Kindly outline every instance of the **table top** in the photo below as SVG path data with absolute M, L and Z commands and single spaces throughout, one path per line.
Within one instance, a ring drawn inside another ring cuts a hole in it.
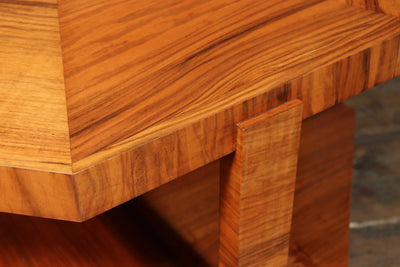
M 147 180 L 166 171 L 169 180 L 235 151 L 235 123 L 294 98 L 301 98 L 305 104 L 304 117 L 311 116 L 349 97 L 400 74 L 399 51 L 400 19 L 347 6 L 337 1 L 303 0 L 281 1 L 228 0 L 208 1 L 191 0 L 151 1 L 105 1 L 52 0 L 32 1 L 0 1 L 0 114 L 0 165 L 4 169 L 26 169 L 55 174 L 79 175 L 86 172 L 103 179 L 101 173 L 122 173 L 127 155 L 135 162 L 135 172 L 144 172 Z M 158 185 L 156 181 L 151 187 L 146 179 L 146 191 Z M 129 195 L 131 197 L 144 192 L 144 188 Z M 154 173 L 148 170 L 152 167 L 157 168 Z

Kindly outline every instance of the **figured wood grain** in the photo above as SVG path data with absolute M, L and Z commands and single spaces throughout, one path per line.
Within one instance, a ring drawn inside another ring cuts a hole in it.
M 257 88 L 266 92 L 252 96 L 244 92 L 238 96 L 222 98 L 218 99 L 218 108 L 213 104 L 206 104 L 192 111 L 177 115 L 165 121 L 146 129 L 135 135 L 113 145 L 104 150 L 73 163 L 73 168 L 77 171 L 94 165 L 105 160 L 113 154 L 126 153 L 161 136 L 169 135 L 178 128 L 190 128 L 194 124 L 202 123 L 210 117 L 215 117 L 219 123 L 221 128 L 230 129 L 233 121 L 225 114 L 234 111 L 234 115 L 241 118 L 235 122 L 246 118 L 246 114 L 257 114 L 257 107 L 252 111 L 252 102 L 260 102 L 277 105 L 297 97 L 303 100 L 305 107 L 304 118 L 315 114 L 334 105 L 335 104 L 396 76 L 395 66 L 398 59 L 398 47 L 389 44 L 398 42 L 399 37 L 395 37 L 329 65 L 313 70 L 312 72 L 277 85 L 276 87 L 270 88 L 274 81 L 264 87 Z M 213 152 L 208 150 L 207 155 L 212 156 Z M 206 142 L 199 137 L 199 142 Z M 398 73 L 400 67 L 396 67 Z M 355 75 L 349 75 L 350 71 Z M 213 157 L 214 161 L 218 157 Z
M 385 13 L 393 16 L 400 17 L 400 2 L 397 0 L 341 0 L 341 1 L 350 5 L 361 7 L 378 12 Z
M 109 160 L 98 166 L 85 170 L 74 175 L 76 187 L 76 193 L 79 199 L 82 219 L 88 219 L 115 206 L 158 187 L 191 171 L 201 167 L 214 160 L 222 157 L 235 149 L 234 138 L 234 132 L 221 122 L 226 118 L 232 120 L 232 113 L 226 113 L 226 117 L 220 117 L 214 116 L 169 135 L 156 140 L 136 149 L 130 153 L 125 153 L 121 156 Z
M 355 120 L 354 112 L 349 108 L 343 105 L 339 105 L 322 113 L 303 121 L 294 200 L 292 224 L 290 238 L 290 260 L 288 266 L 304 267 L 315 266 L 322 266 L 343 267 L 348 266 L 351 183 L 353 159 L 354 130 Z
M 16 168 L 0 167 L 0 194 L 1 198 L 0 205 L 0 210 L 6 212 L 50 218 L 56 218 L 61 220 L 78 221 L 82 221 L 79 207 L 80 203 L 76 197 L 75 186 L 73 178 L 69 175 L 56 173 L 46 173 L 39 171 Z
M 161 236 L 152 234 L 165 227 L 150 228 L 148 218 L 143 218 L 142 208 L 136 207 L 143 201 L 163 219 L 187 241 L 195 248 L 209 258 L 208 265 L 217 266 L 218 248 L 219 163 L 215 162 L 146 194 L 132 204 L 123 205 L 84 223 L 80 224 L 0 213 L 0 266 L 11 266 L 118 266 L 203 266 L 198 261 L 191 264 L 179 265 L 181 261 L 175 255 L 183 257 L 182 250 L 174 251 L 163 245 L 170 245 L 171 239 L 159 239 L 162 237 L 171 236 L 169 232 Z M 290 266 L 344 266 L 347 242 L 348 211 L 346 207 L 349 203 L 350 174 L 352 142 L 353 113 L 341 105 L 304 121 L 302 125 L 294 207 L 294 215 L 292 219 Z
M 0 166 L 11 166 L 57 172 L 72 172 L 66 104 L 58 20 L 57 4 L 55 0 L 48 0 L 43 2 L 27 1 L 0 1 L 0 158 Z
M 14 202 L 5 200 L 1 207 L 2 211 L 78 221 L 85 220 L 155 188 L 191 171 L 235 151 L 235 123 L 243 120 L 298 96 L 305 102 L 303 117 L 306 118 L 367 89 L 390 77 L 394 59 L 390 54 L 397 54 L 397 51 L 387 51 L 398 41 L 397 37 L 392 39 L 336 63 L 322 68 L 302 77 L 288 82 L 256 97 L 203 119 L 199 116 L 193 117 L 188 121 L 186 116 L 175 118 L 174 123 L 187 125 L 174 133 L 173 126 L 169 127 L 166 134 L 159 128 L 159 134 L 163 136 L 152 142 L 145 142 L 147 137 L 156 138 L 157 135 L 149 135 L 148 131 L 142 132 L 142 137 L 137 140 L 135 148 L 80 172 L 67 176 L 75 186 L 73 189 L 65 183 L 57 183 L 57 187 L 42 181 L 51 180 L 53 174 L 42 171 L 41 190 L 38 194 L 23 194 L 21 190 L 10 190 L 6 187 L 0 187 L 0 195 L 7 195 L 9 199 L 25 199 L 25 201 Z M 31 183 L 35 182 L 30 179 L 31 172 L 20 170 L 19 179 L 1 172 L 1 177 L 10 186 L 30 188 Z M 53 200 L 54 205 L 48 205 L 46 213 L 32 207 L 42 201 L 42 195 L 64 195 L 68 190 L 73 190 L 64 201 Z M 70 213 L 80 215 L 73 218 L 67 218 L 56 210 L 67 202 L 80 204 L 78 213 L 74 207 Z M 144 141 L 145 145 L 137 145 Z M 13 169 L 7 173 L 13 173 Z
M 172 125 L 188 124 L 184 128 L 129 151 L 76 174 L 77 186 L 77 192 L 82 208 L 83 218 L 90 218 L 115 206 L 155 188 L 191 171 L 231 153 L 235 150 L 235 123 L 242 121 L 259 113 L 296 97 L 300 97 L 304 102 L 303 118 L 309 117 L 330 107 L 350 97 L 358 94 L 392 77 L 395 69 L 394 58 L 390 55 L 397 54 L 396 45 L 400 39 L 396 37 L 336 63 L 322 68 L 302 77 L 290 81 L 268 92 L 203 119 L 199 115 L 188 120 L 186 116 L 177 117 Z M 140 138 L 136 140 L 135 144 L 142 142 L 148 137 L 149 131 L 143 131 Z M 210 106 L 210 115 L 215 111 Z M 162 129 L 158 129 L 158 134 L 163 134 Z M 173 126 L 167 131 L 173 131 Z
M 282 85 L 287 81 L 306 74 L 316 69 L 333 63 L 364 50 L 400 33 L 400 21 L 394 18 L 349 7 L 333 1 L 229 1 L 225 0 L 213 1 L 108 1 L 106 6 L 102 1 L 86 1 L 83 6 L 79 0 L 62 0 L 59 4 L 61 37 L 64 66 L 73 166 L 74 171 L 79 171 L 134 147 L 152 139 L 151 135 L 158 135 L 184 126 L 195 117 L 204 118 Z M 179 124 L 177 118 L 183 119 Z
M 347 266 L 348 254 L 349 211 L 351 182 L 352 158 L 354 126 L 354 112 L 343 105 L 338 105 L 330 109 L 305 120 L 302 123 L 292 221 L 290 243 L 289 266 Z M 211 248 L 218 246 L 219 227 L 216 223 L 215 216 L 207 216 L 196 222 L 197 217 L 191 206 L 200 207 L 202 213 L 211 214 L 219 211 L 219 198 L 216 192 L 218 185 L 217 174 L 208 173 L 202 178 L 189 175 L 181 178 L 146 194 L 141 198 L 153 212 L 162 214 L 165 224 L 169 225 L 174 229 L 204 257 L 211 266 L 218 266 L 218 256 L 216 251 Z M 209 237 L 215 237 L 207 242 L 200 242 Z M 191 194 L 185 194 L 185 188 L 189 188 Z M 182 223 L 182 218 L 189 223 Z M 164 232 L 163 237 L 169 236 Z M 152 217 L 145 219 L 151 221 Z M 201 253 L 206 251 L 210 253 Z
M 295 79 L 287 83 L 286 88 L 287 94 L 292 96 L 297 94 L 304 104 L 303 118 L 307 118 L 331 107 L 351 97 L 359 94 L 366 90 L 374 87 L 379 84 L 389 80 L 396 76 L 396 69 L 399 65 L 396 61 L 400 52 L 397 52 L 400 42 L 400 37 L 395 37 L 369 49 L 342 60 L 334 64 L 318 69 L 300 78 Z
M 286 266 L 288 259 L 289 239 L 296 171 L 302 113 L 302 103 L 298 100 L 294 100 L 238 124 L 237 133 L 237 146 L 235 154 L 221 159 L 220 206 L 220 229 L 219 266 Z
M 341 0 L 341 2 L 354 6 L 363 8 L 377 12 L 386 14 L 397 17 L 400 17 L 400 2 L 396 0 Z M 395 73 L 395 77 L 400 75 L 400 58 L 398 55 L 397 57 L 397 69 Z M 400 51 L 400 44 L 399 42 L 398 48 Z
M 15 15 L 16 28 L 34 40 L 23 45 L 40 45 L 40 53 L 34 55 L 40 56 L 61 40 L 54 35 L 61 34 L 63 60 L 69 122 L 61 108 L 65 103 L 64 92 L 49 89 L 48 83 L 60 80 L 45 78 L 53 72 L 62 71 L 61 65 L 52 66 L 52 59 L 30 61 L 26 53 L 18 56 L 22 72 L 41 70 L 33 77 L 39 81 L 29 90 L 2 90 L 0 113 L 0 145 L 0 165 L 10 168 L 9 172 L 0 173 L 0 177 L 15 187 L 29 188 L 30 172 L 20 170 L 18 179 L 9 174 L 18 168 L 41 169 L 44 182 L 58 172 L 66 173 L 68 182 L 40 187 L 44 195 L 67 194 L 67 203 L 78 203 L 71 214 L 79 214 L 76 220 L 85 220 L 94 216 L 233 152 L 235 148 L 236 133 L 235 124 L 268 109 L 298 97 L 305 103 L 304 118 L 311 116 L 400 73 L 397 42 L 400 29 L 398 19 L 329 1 L 238 1 L 142 1 L 111 1 L 106 3 L 98 1 L 59 1 L 61 31 L 56 20 L 49 22 L 44 14 L 56 12 L 54 3 L 48 0 L 44 2 L 26 1 L 1 1 L 0 6 L 4 8 L 1 19 L 6 20 Z M 58 203 L 64 203 L 57 199 L 43 211 L 32 206 L 42 202 L 41 192 L 25 195 L 19 190 L 11 190 L 13 199 L 25 199 L 19 203 L 3 205 L 1 210 L 41 216 L 46 213 L 56 218 Z M 31 31 L 29 22 L 35 16 L 52 25 L 50 31 Z M 3 88 L 18 82 L 7 73 L 5 81 L 0 83 Z M 1 71 L 11 69 L 4 63 L 15 62 L 8 57 L 1 61 Z M 0 46 L 0 54 L 9 56 L 9 45 Z M 29 14 L 13 11 L 20 6 L 29 9 Z M 7 187 L 2 187 L 0 193 L 8 191 Z M 71 154 L 68 137 L 72 139 Z M 20 37 L 6 37 L 16 40 Z

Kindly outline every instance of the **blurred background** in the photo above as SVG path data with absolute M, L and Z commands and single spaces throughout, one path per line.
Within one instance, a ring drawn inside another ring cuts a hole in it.
M 350 267 L 383 267 L 400 266 L 400 77 L 388 82 L 346 101 L 346 104 L 354 109 L 356 113 L 355 152 L 354 158 L 353 175 L 350 246 Z

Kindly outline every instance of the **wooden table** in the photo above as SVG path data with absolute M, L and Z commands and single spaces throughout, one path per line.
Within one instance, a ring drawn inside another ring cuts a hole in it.
M 171 232 L 194 253 L 202 264 L 226 266 L 286 266 L 288 262 L 294 266 L 346 266 L 347 259 L 349 207 L 354 114 L 339 103 L 400 74 L 400 3 L 393 0 L 368 1 L 357 3 L 335 0 L 206 1 L 190 0 L 150 1 L 4 0 L 0 5 L 0 211 L 77 222 L 92 220 L 79 224 L 2 214 L 1 222 L 9 228 L 15 227 L 15 233 L 0 232 L 0 239 L 6 249 L 0 253 L 0 261 L 42 266 L 58 262 L 81 266 L 122 265 L 162 266 L 170 261 L 186 266 L 190 257 L 170 254 L 158 261 L 137 260 L 144 255 L 116 236 L 114 224 L 103 221 L 147 221 L 143 225 L 162 236 Z M 19 233 L 29 236 L 35 249 L 47 243 L 48 249 L 25 253 L 33 248 L 17 242 Z M 134 204 L 117 211 L 96 216 L 134 198 Z M 102 253 L 119 247 L 115 262 Z M 55 233 L 41 240 L 32 236 L 50 229 Z M 51 250 L 60 243 L 74 249 Z M 35 225 L 36 232 L 27 230 L 27 225 Z M 135 218 L 123 215 L 127 212 L 135 213 Z M 167 234 L 166 240 L 176 239 Z

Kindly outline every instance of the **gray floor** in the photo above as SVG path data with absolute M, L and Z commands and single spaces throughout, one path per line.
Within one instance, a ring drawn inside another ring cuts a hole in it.
M 400 266 L 400 77 L 344 102 L 356 111 L 356 124 L 355 153 L 353 175 L 352 210 L 351 218 L 350 253 L 350 267 L 383 267 Z

